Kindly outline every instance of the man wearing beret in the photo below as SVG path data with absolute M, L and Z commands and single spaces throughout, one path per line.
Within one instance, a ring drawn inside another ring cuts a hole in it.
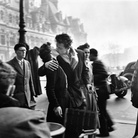
M 16 86 L 14 94 L 14 98 L 18 99 L 20 102 L 21 106 L 27 108 L 31 108 L 31 109 L 35 107 L 36 103 L 33 96 L 35 96 L 35 93 L 32 79 L 31 68 L 30 63 L 26 60 L 25 60 L 27 49 L 26 44 L 22 43 L 17 43 L 19 44 L 16 44 L 14 48 L 16 55 L 14 58 L 7 62 L 9 64 L 16 70 L 17 74 L 17 76 L 15 82 L 15 86 Z

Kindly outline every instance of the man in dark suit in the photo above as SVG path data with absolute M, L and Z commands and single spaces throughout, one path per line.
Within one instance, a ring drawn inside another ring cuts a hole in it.
M 99 127 L 100 134 L 98 136 L 102 137 L 109 136 L 109 132 L 114 130 L 112 126 L 113 124 L 113 123 L 108 113 L 106 108 L 107 100 L 109 97 L 109 93 L 106 80 L 108 76 L 108 74 L 104 65 L 101 60 L 98 59 L 98 51 L 96 49 L 92 48 L 91 50 L 90 48 L 90 60 L 93 61 L 93 65 L 92 63 L 93 68 L 94 82 L 94 86 L 96 87 L 96 91 L 98 96 L 98 102 L 97 102 L 99 109 L 100 114 L 99 118 L 100 122 L 100 129 Z
M 16 44 L 14 48 L 16 55 L 13 59 L 7 62 L 9 64 L 16 70 L 17 74 L 16 80 L 15 83 L 16 88 L 15 89 L 14 98 L 18 99 L 20 102 L 22 107 L 30 108 L 34 108 L 36 104 L 36 103 L 33 96 L 35 95 L 35 94 L 32 78 L 30 63 L 26 60 L 23 58 L 25 58 L 27 49 L 25 44 L 21 43 L 17 43 L 19 44 Z

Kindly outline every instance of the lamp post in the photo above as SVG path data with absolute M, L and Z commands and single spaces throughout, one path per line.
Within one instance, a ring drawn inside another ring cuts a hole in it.
M 19 7 L 19 32 L 18 30 L 19 34 L 19 43 L 25 43 L 26 44 L 25 36 L 26 30 L 24 29 L 25 27 L 24 14 L 24 5 L 23 0 L 20 0 Z

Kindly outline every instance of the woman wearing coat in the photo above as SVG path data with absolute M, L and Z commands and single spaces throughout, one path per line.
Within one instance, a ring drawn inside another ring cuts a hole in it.
M 47 115 L 47 121 L 50 122 L 55 122 L 63 124 L 64 122 L 64 117 L 65 109 L 69 107 L 69 94 L 67 90 L 67 79 L 66 75 L 61 67 L 59 66 L 57 70 L 53 71 L 52 71 L 49 69 L 45 68 L 45 66 L 44 65 L 39 68 L 38 73 L 40 76 L 44 76 L 45 74 L 47 82 L 46 87 L 46 91 L 49 102 L 48 110 Z M 54 60 L 51 54 L 51 48 L 50 43 L 46 43 L 48 44 L 43 44 L 40 48 L 40 56 L 42 60 L 44 63 L 53 59 L 53 60 L 57 61 L 56 60 L 55 58 Z

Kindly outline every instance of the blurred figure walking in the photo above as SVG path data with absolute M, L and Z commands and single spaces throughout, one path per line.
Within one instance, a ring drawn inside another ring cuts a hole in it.
M 92 48 L 91 50 L 90 48 L 90 60 L 93 61 L 93 65 L 92 63 L 93 68 L 94 82 L 94 86 L 96 87 L 96 91 L 98 96 L 98 103 L 97 103 L 99 108 L 100 116 L 99 114 L 100 125 L 100 129 L 99 127 L 100 134 L 96 135 L 100 137 L 109 136 L 109 132 L 113 131 L 115 129 L 111 126 L 113 126 L 113 122 L 107 111 L 106 106 L 107 108 L 107 100 L 109 97 L 109 93 L 107 84 L 106 80 L 108 76 L 108 74 L 105 68 L 105 66 L 102 61 L 98 59 L 98 51 L 96 49 Z

